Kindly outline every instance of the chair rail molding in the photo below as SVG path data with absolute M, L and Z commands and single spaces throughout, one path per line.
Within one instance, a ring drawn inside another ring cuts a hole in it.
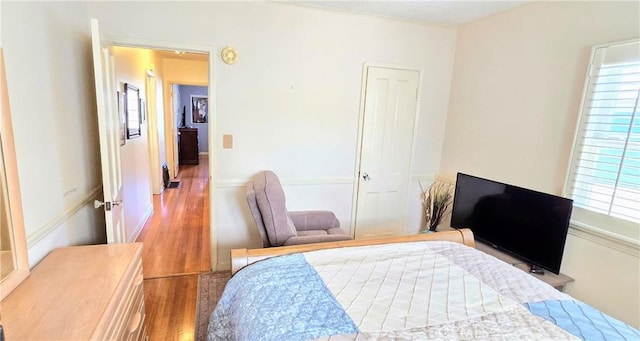
M 100 185 L 80 198 L 61 213 L 55 216 L 27 237 L 27 245 L 30 247 L 34 245 L 42 240 L 70 218 L 83 207 L 93 202 L 102 192 L 102 186 Z
M 280 183 L 284 186 L 297 185 L 324 185 L 343 184 L 347 184 L 352 185 L 355 181 L 355 179 L 351 177 L 311 177 L 307 178 L 282 178 Z M 216 181 L 216 188 L 235 187 L 244 187 L 248 185 L 251 181 L 251 179 L 223 179 Z

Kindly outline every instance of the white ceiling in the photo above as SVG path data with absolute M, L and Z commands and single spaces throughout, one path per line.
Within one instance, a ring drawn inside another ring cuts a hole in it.
M 528 3 L 533 0 L 507 0 L 501 1 L 479 0 L 358 0 L 267 0 L 270 1 L 308 7 L 377 16 L 440 26 L 453 27 L 461 25 Z M 172 51 L 159 51 L 161 57 L 166 58 L 199 61 L 207 61 L 207 54 L 186 53 L 179 55 Z
M 177 59 L 195 61 L 208 61 L 208 55 L 203 53 L 186 53 L 178 54 L 174 51 L 162 50 L 157 50 L 158 55 L 162 58 Z
M 503 1 L 475 0 L 462 1 L 458 0 L 361 0 L 357 1 L 343 0 L 322 1 L 314 0 L 274 0 L 278 2 L 283 2 L 297 5 L 378 16 L 442 26 L 453 27 L 465 24 L 529 2 L 532 0 L 507 0 Z

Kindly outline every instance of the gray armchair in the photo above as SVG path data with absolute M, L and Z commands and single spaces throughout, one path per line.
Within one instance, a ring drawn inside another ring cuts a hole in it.
M 340 222 L 332 211 L 309 211 L 287 212 L 284 192 L 277 176 L 272 171 L 262 171 L 256 177 L 254 182 L 248 186 L 246 198 L 253 217 L 262 238 L 264 247 L 268 247 L 348 240 L 353 239 L 347 232 L 340 228 Z

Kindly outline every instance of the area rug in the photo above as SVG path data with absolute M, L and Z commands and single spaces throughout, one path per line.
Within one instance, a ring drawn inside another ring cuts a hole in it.
M 196 307 L 195 332 L 195 341 L 205 341 L 207 338 L 207 331 L 209 318 L 218 301 L 227 282 L 230 279 L 231 275 L 230 271 L 222 271 L 218 272 L 210 272 L 198 274 L 198 286 Z

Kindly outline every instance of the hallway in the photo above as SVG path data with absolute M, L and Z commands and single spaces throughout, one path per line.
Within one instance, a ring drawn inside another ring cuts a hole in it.
M 193 340 L 194 334 L 198 273 L 211 271 L 210 259 L 209 202 L 209 182 L 208 157 L 200 155 L 199 165 L 181 165 L 179 176 L 175 181 L 180 181 L 180 187 L 165 189 L 162 194 L 153 196 L 154 212 L 145 225 L 136 242 L 143 242 L 143 266 L 146 318 L 146 323 L 150 340 Z

